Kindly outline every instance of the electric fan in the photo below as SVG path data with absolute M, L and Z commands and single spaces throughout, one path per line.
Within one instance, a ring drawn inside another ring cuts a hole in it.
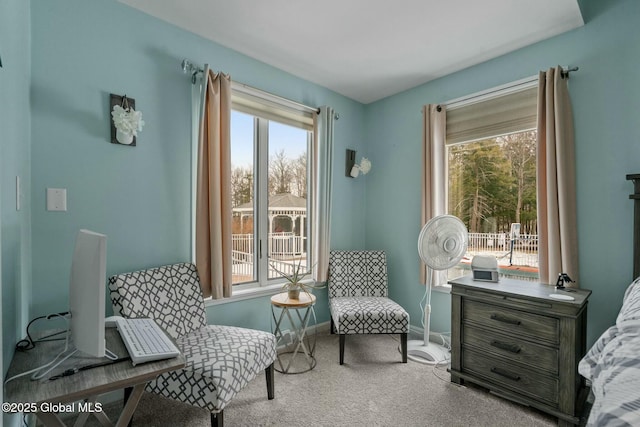
M 427 267 L 427 281 L 425 293 L 426 301 L 424 309 L 424 341 L 412 340 L 408 342 L 408 358 L 414 361 L 429 364 L 436 364 L 448 359 L 448 350 L 442 346 L 429 341 L 430 329 L 432 277 L 433 272 L 449 269 L 457 264 L 462 258 L 466 252 L 468 240 L 468 234 L 464 223 L 456 217 L 451 215 L 439 215 L 428 221 L 420 232 L 418 240 L 418 254 Z

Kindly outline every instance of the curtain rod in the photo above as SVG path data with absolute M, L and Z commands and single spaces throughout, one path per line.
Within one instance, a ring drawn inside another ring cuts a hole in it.
M 187 59 L 183 59 L 182 64 L 181 62 L 182 69 L 185 74 L 191 74 L 192 79 L 191 77 L 192 84 L 195 84 L 197 75 L 204 72 L 204 69 L 198 67 Z
M 268 92 L 251 86 L 246 84 L 236 82 L 232 80 L 232 88 L 251 95 L 265 96 L 274 100 L 292 105 L 298 108 L 319 114 L 321 109 L 311 107 Z M 195 84 L 197 76 L 205 71 L 188 60 L 183 58 L 182 65 L 182 69 L 185 74 L 191 74 L 191 78 L 192 84 Z M 335 118 L 338 118 L 337 113 Z
M 561 72 L 561 76 L 564 78 L 568 78 L 570 73 L 579 70 L 579 67 L 575 66 L 573 67 L 569 67 L 565 68 L 563 67 Z

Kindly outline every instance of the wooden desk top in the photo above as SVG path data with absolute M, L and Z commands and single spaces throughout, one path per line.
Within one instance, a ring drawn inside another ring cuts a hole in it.
M 174 358 L 140 364 L 133 366 L 130 359 L 81 371 L 69 376 L 53 380 L 46 379 L 73 366 L 78 367 L 108 360 L 104 358 L 77 358 L 71 357 L 59 368 L 48 374 L 45 379 L 31 381 L 31 374 L 15 379 L 4 385 L 4 398 L 10 402 L 54 402 L 65 403 L 75 401 L 147 382 L 163 373 L 184 367 L 185 359 L 182 354 Z M 16 351 L 6 376 L 8 378 L 47 363 L 64 348 L 64 341 L 37 342 L 35 348 L 24 352 Z M 105 335 L 107 348 L 120 357 L 127 357 L 128 353 L 116 329 L 107 327 Z
M 271 303 L 275 306 L 285 308 L 302 308 L 310 306 L 316 303 L 316 296 L 310 293 L 305 292 L 301 291 L 298 299 L 290 299 L 287 292 L 280 293 L 275 295 L 271 297 Z

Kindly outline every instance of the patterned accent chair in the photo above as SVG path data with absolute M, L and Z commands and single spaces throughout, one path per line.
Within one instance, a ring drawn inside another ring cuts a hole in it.
M 409 315 L 401 306 L 388 298 L 387 266 L 385 251 L 330 251 L 328 284 L 329 304 L 331 315 L 331 331 L 340 334 L 340 365 L 344 363 L 344 348 L 346 335 L 357 334 L 400 334 L 401 338 L 402 362 L 407 363 L 407 336 L 409 329 Z
M 117 275 L 109 278 L 109 288 L 114 314 L 129 318 L 144 317 L 153 318 L 176 342 L 186 360 L 186 365 L 183 369 L 163 374 L 147 385 L 146 390 L 211 411 L 211 426 L 223 426 L 223 410 L 233 397 L 264 369 L 266 373 L 267 391 L 269 401 L 274 398 L 274 362 L 276 358 L 276 340 L 272 333 L 230 326 L 207 325 L 203 298 L 196 266 L 188 262 Z

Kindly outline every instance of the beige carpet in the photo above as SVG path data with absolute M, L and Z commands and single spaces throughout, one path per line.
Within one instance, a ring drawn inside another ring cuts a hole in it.
M 338 336 L 320 333 L 316 343 L 317 366 L 312 371 L 295 375 L 275 374 L 276 398 L 270 402 L 267 398 L 264 373 L 255 379 L 224 409 L 225 426 L 469 426 L 548 426 L 557 425 L 556 419 L 534 410 L 504 400 L 475 387 L 459 387 L 449 382 L 449 376 L 444 368 L 436 369 L 410 361 L 402 365 L 396 337 L 384 335 L 356 336 L 347 337 L 344 365 L 340 366 L 338 360 Z M 209 413 L 177 402 L 145 393 L 134 416 L 134 426 L 210 426 Z M 109 405 L 106 409 L 111 419 L 120 405 Z

